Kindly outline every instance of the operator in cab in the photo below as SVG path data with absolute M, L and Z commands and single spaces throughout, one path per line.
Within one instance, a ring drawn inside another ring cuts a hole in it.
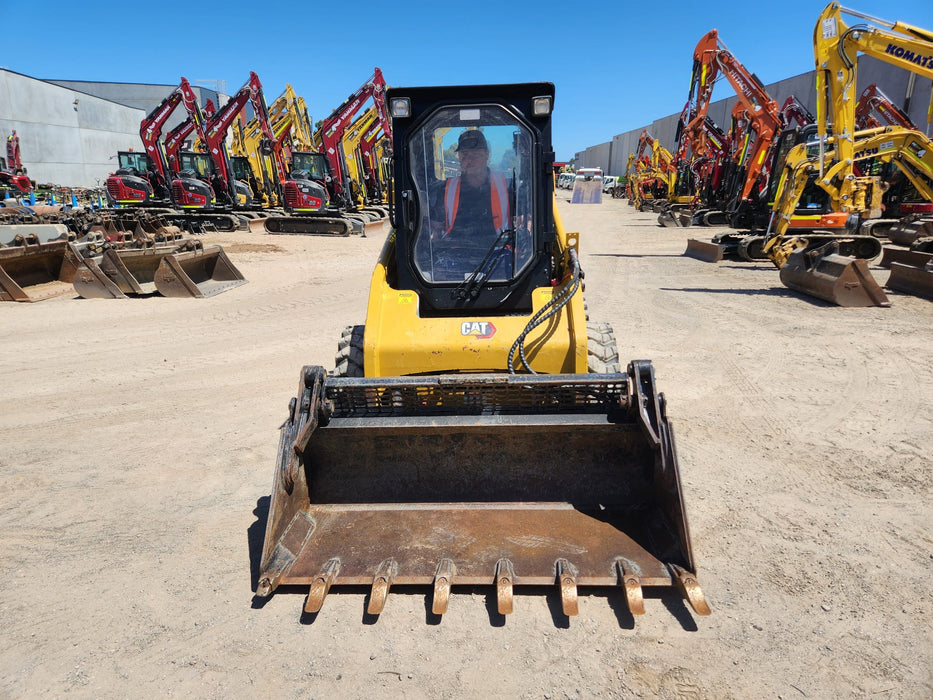
M 491 246 L 502 229 L 508 227 L 510 219 L 508 182 L 502 174 L 488 168 L 489 150 L 485 135 L 477 129 L 469 129 L 460 134 L 456 150 L 460 166 L 460 174 L 447 179 L 435 194 L 431 212 L 444 213 L 444 222 L 435 222 L 435 237 L 456 242 L 462 241 L 483 247 Z

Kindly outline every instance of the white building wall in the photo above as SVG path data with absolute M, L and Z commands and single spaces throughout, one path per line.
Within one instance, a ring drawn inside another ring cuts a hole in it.
M 927 108 L 930 104 L 933 81 L 916 75 L 911 86 L 909 73 L 870 56 L 862 55 L 858 58 L 857 94 L 874 82 L 897 105 L 903 108 L 908 101 L 908 114 L 921 131 L 926 131 Z M 675 139 L 677 124 L 680 113 L 657 119 L 651 123 L 613 137 L 612 160 L 609 174 L 622 174 L 629 154 L 637 149 L 638 139 L 643 129 L 647 129 L 649 134 L 660 141 L 663 146 L 673 153 L 677 146 Z M 815 71 L 781 80 L 766 86 L 767 93 L 781 106 L 788 96 L 792 94 L 811 111 L 815 114 Z M 723 131 L 728 131 L 731 125 L 731 111 L 737 99 L 733 94 L 710 104 L 708 115 Z M 575 167 L 605 167 L 601 145 L 587 148 L 575 154 Z M 717 92 L 728 94 L 728 87 L 724 80 L 724 86 Z
M 0 68 L 0 135 L 5 139 L 15 128 L 20 140 L 21 156 L 29 176 L 37 182 L 80 187 L 95 186 L 116 168 L 116 154 L 118 150 L 140 150 L 139 125 L 146 112 Z

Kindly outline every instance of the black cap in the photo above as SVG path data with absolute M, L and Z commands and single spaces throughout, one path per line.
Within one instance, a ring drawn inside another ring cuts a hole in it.
M 482 132 L 478 130 L 472 129 L 465 131 L 459 136 L 457 150 L 481 149 L 488 150 L 488 146 L 485 138 Z

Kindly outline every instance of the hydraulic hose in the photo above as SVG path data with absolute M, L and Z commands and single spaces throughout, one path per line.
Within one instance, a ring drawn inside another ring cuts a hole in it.
M 576 249 L 570 248 L 568 256 L 571 270 L 571 282 L 538 311 L 529 321 L 510 349 L 508 356 L 508 370 L 510 374 L 515 374 L 514 359 L 517 352 L 524 368 L 531 374 L 538 374 L 531 367 L 525 355 L 524 347 L 525 339 L 530 332 L 556 314 L 567 304 L 579 288 L 583 275 L 579 262 Z

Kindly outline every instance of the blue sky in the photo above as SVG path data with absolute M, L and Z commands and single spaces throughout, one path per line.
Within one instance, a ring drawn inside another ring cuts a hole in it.
M 828 0 L 786 0 L 782 3 L 647 1 L 588 2 L 551 0 L 500 2 L 473 0 L 468 4 L 389 2 L 324 3 L 209 1 L 174 11 L 171 4 L 142 5 L 106 0 L 71 1 L 47 0 L 28 12 L 6 0 L 0 0 L 9 19 L 0 66 L 37 78 L 175 84 L 184 76 L 191 81 L 224 80 L 232 93 L 247 81 L 250 69 L 258 73 L 270 103 L 289 82 L 306 101 L 314 120 L 326 117 L 380 66 L 389 85 L 408 86 L 548 81 L 556 84 L 553 138 L 558 160 L 663 116 L 680 111 L 687 97 L 693 49 L 702 34 L 716 27 L 727 47 L 766 84 L 811 70 L 813 24 Z M 933 0 L 851 0 L 842 4 L 874 16 L 933 30 Z M 730 95 L 728 85 L 718 86 L 715 99 Z M 315 16 L 314 6 L 326 8 Z

